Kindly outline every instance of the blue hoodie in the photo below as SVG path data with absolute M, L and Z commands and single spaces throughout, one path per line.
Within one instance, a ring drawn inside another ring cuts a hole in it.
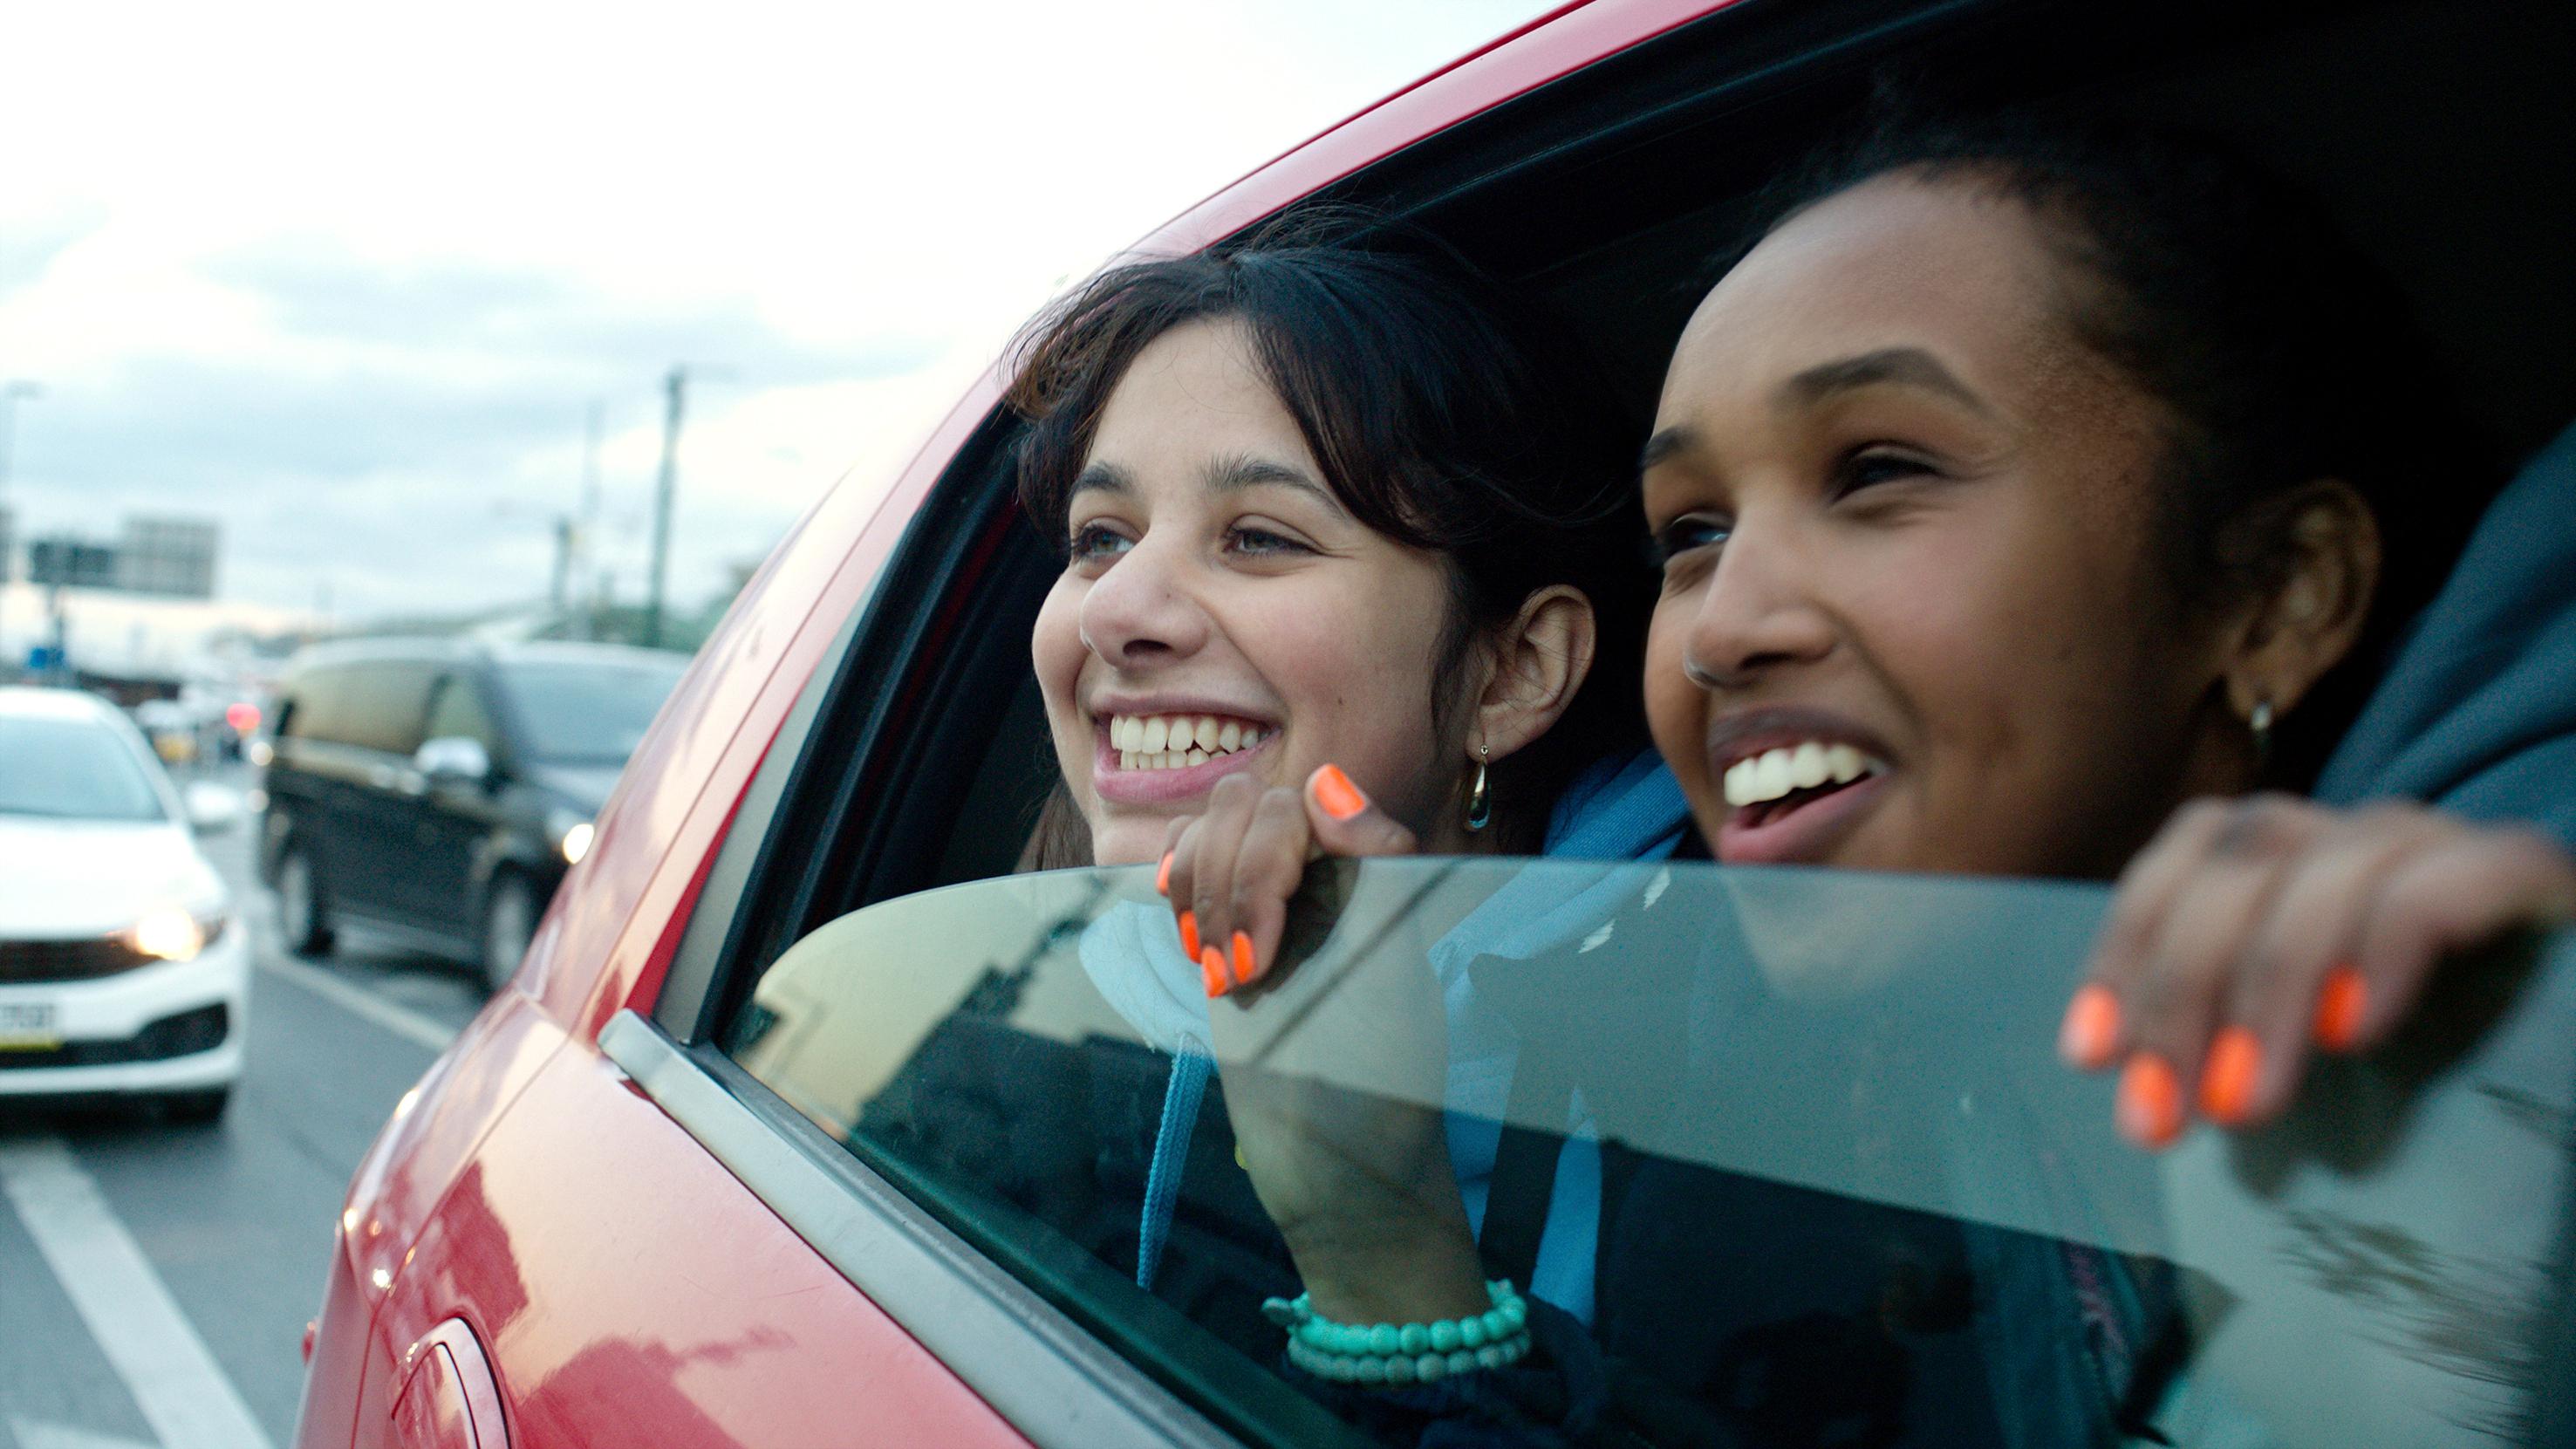
M 2343 805 L 2385 796 L 2427 801 L 2467 817 L 2535 824 L 2576 850 L 2576 428 L 2571 428 L 2538 454 L 2488 508 L 2446 585 L 2410 629 L 2373 695 L 2324 768 L 2312 794 L 2320 801 Z

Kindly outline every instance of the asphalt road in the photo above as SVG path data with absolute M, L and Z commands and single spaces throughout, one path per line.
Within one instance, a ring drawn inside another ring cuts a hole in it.
M 272 901 L 250 867 L 254 820 L 204 842 L 234 890 L 237 914 L 254 931 L 255 961 L 245 1074 L 220 1125 L 193 1129 L 104 1113 L 52 1113 L 0 1106 L 0 1151 L 11 1191 L 0 1193 L 0 1449 L 282 1449 L 290 1443 L 303 1377 L 301 1334 L 317 1310 L 333 1222 L 358 1161 L 398 1099 L 481 1004 L 481 991 L 460 969 L 344 930 L 332 959 L 308 963 L 282 952 Z M 62 1260 L 88 1265 L 68 1284 L 51 1264 Z

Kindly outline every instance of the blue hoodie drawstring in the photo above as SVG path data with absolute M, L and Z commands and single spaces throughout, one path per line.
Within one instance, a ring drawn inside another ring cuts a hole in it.
M 1186 1048 L 1174 1055 L 1151 1159 L 1141 1212 L 1136 1278 L 1140 1287 L 1150 1292 L 1168 1235 L 1187 1161 L 1189 1147 L 1213 1062 L 1211 1058 Z

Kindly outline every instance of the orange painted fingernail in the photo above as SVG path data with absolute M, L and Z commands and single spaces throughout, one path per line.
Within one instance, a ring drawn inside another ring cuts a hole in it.
M 1247 933 L 1237 930 L 1231 937 L 1231 952 L 1234 980 L 1239 984 L 1249 984 L 1257 978 L 1255 955 L 1252 943 Z
M 1206 996 L 1212 999 L 1222 996 L 1229 988 L 1223 958 L 1214 947 L 1207 947 L 1199 959 Z
M 1176 852 L 1167 852 L 1160 862 L 1155 884 L 1158 894 L 1168 896 L 1170 878 Z
M 2233 1125 L 2244 1118 L 2261 1065 L 2261 1046 L 2253 1031 L 2241 1025 L 2231 1025 L 2220 1032 L 2213 1041 L 2199 1086 L 2199 1106 L 2205 1116 L 2224 1125 Z
M 2109 1064 L 2118 1038 L 2121 1013 L 2118 999 L 2108 987 L 2095 983 L 2083 986 L 2074 994 L 2062 1024 L 2058 1049 L 2062 1058 L 2071 1064 L 2089 1071 Z
M 2365 983 L 2356 969 L 2347 965 L 2337 967 L 2328 974 L 2322 983 L 2313 1021 L 2312 1034 L 2317 1043 L 2328 1050 L 2340 1052 L 2350 1050 L 2358 1039 L 2367 998 Z
M 2122 1074 L 2118 1089 L 2116 1115 L 2120 1131 L 2141 1146 L 2159 1150 L 2171 1144 L 2179 1136 L 2182 1125 L 2182 1101 L 2179 1083 L 2172 1066 L 2157 1054 L 2142 1052 L 2132 1056 Z
M 1313 784 L 1318 803 L 1334 820 L 1349 820 L 1368 807 L 1368 799 L 1336 765 L 1326 764 L 1315 773 Z
M 1201 954 L 1201 943 L 1194 911 L 1186 910 L 1178 915 L 1178 930 L 1184 954 L 1196 960 Z

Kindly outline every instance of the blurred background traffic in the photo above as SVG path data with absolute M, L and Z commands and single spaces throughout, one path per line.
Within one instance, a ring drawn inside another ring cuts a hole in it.
M 0 23 L 0 756 L 0 1285 L 0 1448 L 155 1443 L 147 1382 L 209 1407 L 190 1443 L 269 1446 L 289 1434 L 303 1369 L 297 1351 L 350 1172 L 396 1101 L 509 972 L 651 714 L 766 552 L 839 475 L 886 480 L 1038 306 L 1138 237 L 1263 160 L 1547 8 L 1536 0 L 1448 0 L 1396 8 L 1350 0 L 1126 0 L 1083 6 L 750 6 L 695 13 L 562 3 L 375 12 L 317 5 L 15 8 Z

